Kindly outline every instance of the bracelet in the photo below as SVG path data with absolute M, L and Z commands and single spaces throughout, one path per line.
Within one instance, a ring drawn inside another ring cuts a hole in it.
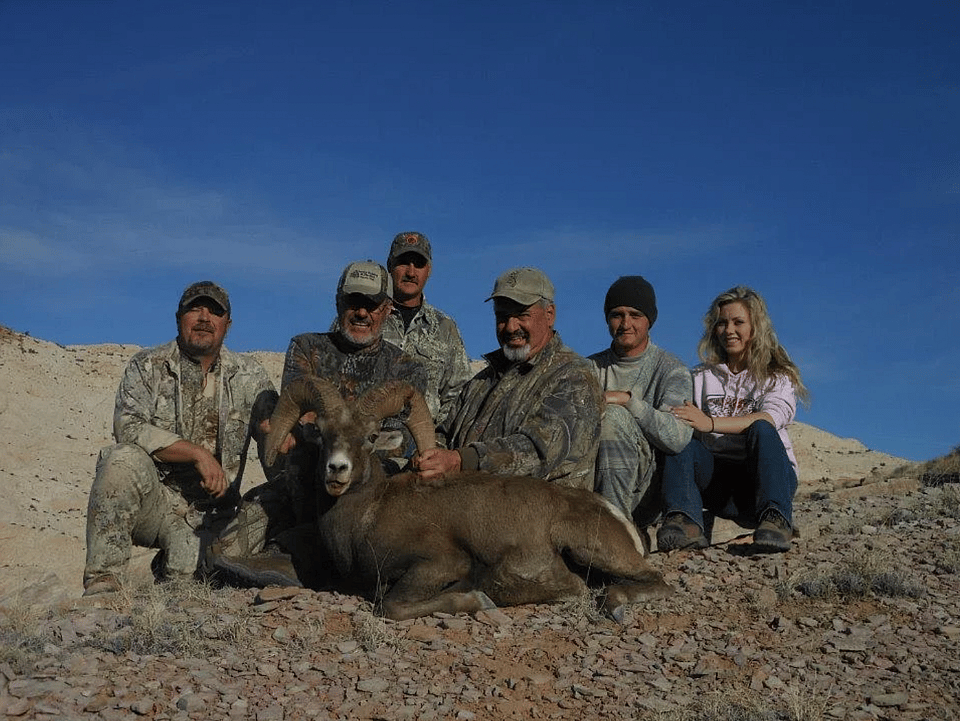
M 711 415 L 711 433 L 715 432 L 715 420 Z

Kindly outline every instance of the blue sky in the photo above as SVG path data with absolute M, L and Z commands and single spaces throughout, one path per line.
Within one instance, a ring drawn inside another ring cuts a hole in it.
M 395 232 L 417 229 L 431 237 L 436 258 L 426 297 L 456 318 L 474 359 L 495 346 L 491 307 L 483 302 L 499 272 L 522 264 L 542 267 L 558 287 L 558 329 L 571 347 L 586 355 L 608 345 L 601 305 L 607 286 L 620 275 L 642 273 L 656 288 L 660 309 L 653 340 L 693 364 L 703 314 L 714 295 L 738 283 L 752 286 L 765 295 L 781 340 L 801 368 L 814 400 L 798 419 L 914 461 L 932 458 L 960 444 L 960 384 L 957 371 L 960 294 L 960 5 L 944 2 L 769 3 L 507 2 L 333 2 L 0 0 L 0 323 L 61 344 L 124 343 L 151 345 L 173 338 L 175 301 L 188 282 L 211 277 L 231 291 L 235 320 L 227 343 L 236 350 L 284 350 L 292 334 L 329 326 L 337 276 L 348 261 L 384 257 Z

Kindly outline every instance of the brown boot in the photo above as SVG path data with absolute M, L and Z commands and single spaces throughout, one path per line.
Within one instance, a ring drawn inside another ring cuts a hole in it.
M 657 544 L 658 550 L 663 551 L 706 548 L 710 543 L 699 526 L 685 515 L 681 513 L 672 513 L 667 515 L 663 523 L 657 532 Z
M 213 555 L 210 560 L 216 576 L 231 584 L 245 587 L 290 586 L 300 587 L 303 585 L 299 579 L 289 554 L 285 554 L 278 551 L 265 551 L 255 555 L 236 557 L 221 555 Z
M 84 582 L 84 589 L 83 596 L 88 597 L 97 595 L 117 593 L 121 590 L 121 585 L 117 578 L 112 574 L 103 574 L 94 577 Z
M 795 532 L 790 522 L 786 520 L 782 514 L 776 510 L 771 508 L 765 512 L 759 525 L 753 535 L 754 546 L 757 551 L 768 553 L 776 553 L 788 551 L 791 547 Z

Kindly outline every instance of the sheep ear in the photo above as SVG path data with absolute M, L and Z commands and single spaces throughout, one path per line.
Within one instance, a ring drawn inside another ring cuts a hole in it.
M 383 431 L 373 434 L 371 439 L 373 451 L 391 451 L 401 448 L 403 444 L 403 435 L 401 431 L 397 430 L 391 431 Z

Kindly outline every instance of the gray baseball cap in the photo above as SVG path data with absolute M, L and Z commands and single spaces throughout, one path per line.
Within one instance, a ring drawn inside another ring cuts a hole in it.
M 500 297 L 509 299 L 526 306 L 531 305 L 541 300 L 554 301 L 555 290 L 551 282 L 540 269 L 529 267 L 521 267 L 509 270 L 498 277 L 495 283 L 493 291 L 486 301 Z
M 337 292 L 338 297 L 353 294 L 361 294 L 377 302 L 392 298 L 393 292 L 393 285 L 391 276 L 382 265 L 371 260 L 350 263 L 344 270 L 338 283 Z

